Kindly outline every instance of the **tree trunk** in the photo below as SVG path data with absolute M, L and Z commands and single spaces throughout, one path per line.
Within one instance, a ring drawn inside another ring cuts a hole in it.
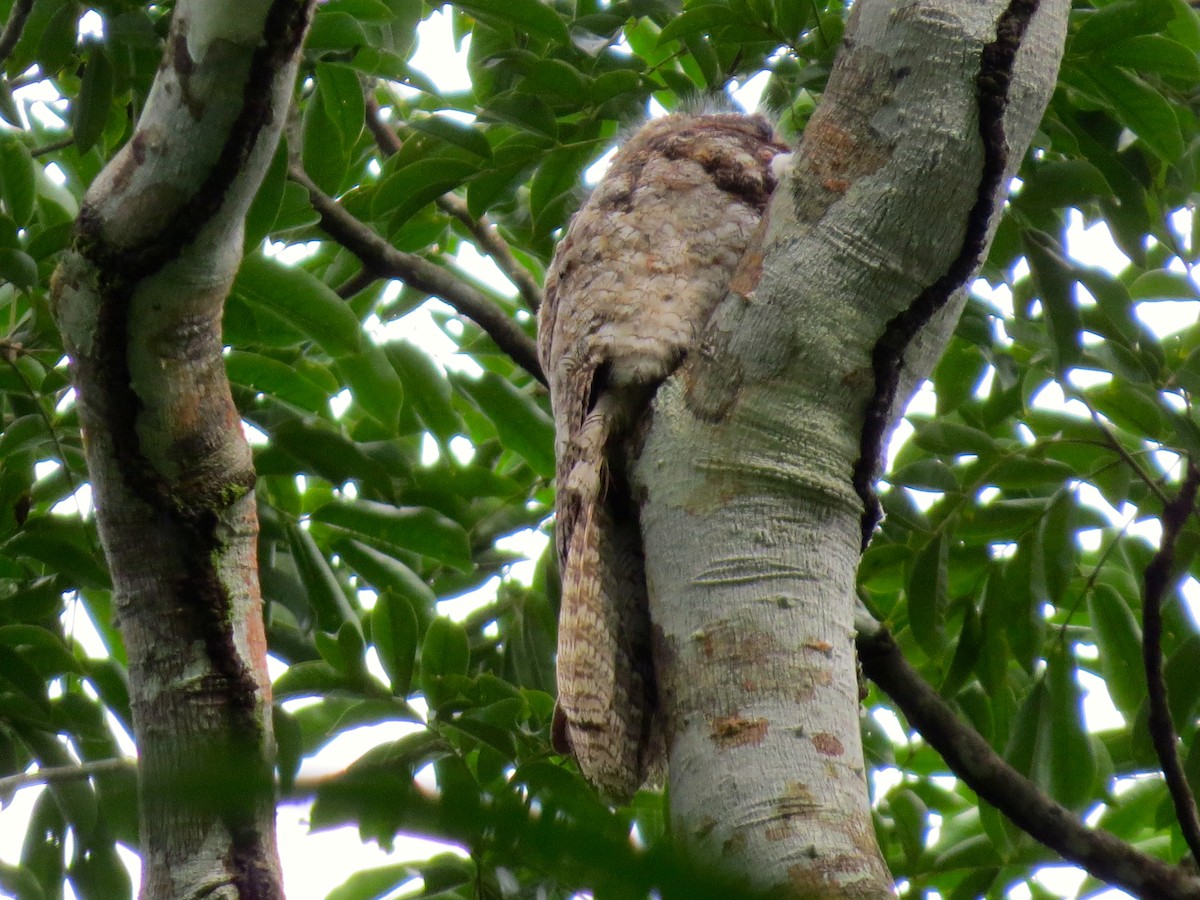
M 293 87 L 296 57 L 310 16 L 312 0 L 179 0 L 164 57 L 136 132 L 86 194 L 72 246 L 55 275 L 52 300 L 71 358 L 101 536 L 113 575 L 117 612 L 129 660 L 130 690 L 139 755 L 143 898 L 221 897 L 270 898 L 282 896 L 274 831 L 272 710 L 256 563 L 257 528 L 252 460 L 223 368 L 221 307 L 241 259 L 245 213 L 277 145 Z
M 864 776 L 852 638 L 856 565 L 877 518 L 874 482 L 886 436 L 947 342 L 993 233 L 1008 188 L 1053 89 L 1064 40 L 1069 0 L 865 0 L 857 5 L 821 107 L 813 117 L 771 206 L 760 252 L 748 254 L 701 347 L 657 394 L 653 422 L 633 475 L 643 494 L 641 514 L 660 691 L 666 711 L 672 827 L 705 860 L 722 860 L 757 886 L 820 896 L 892 897 L 891 880 L 876 846 Z

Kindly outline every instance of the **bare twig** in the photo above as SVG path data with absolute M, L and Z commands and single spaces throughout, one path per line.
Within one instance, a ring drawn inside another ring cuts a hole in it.
M 30 148 L 30 154 L 35 158 L 44 155 L 62 150 L 73 145 L 75 141 L 73 134 L 66 137 L 38 147 Z
M 1169 502 L 1165 491 L 1150 474 L 1146 472 L 1129 451 L 1122 445 L 1085 393 L 1077 390 L 1069 390 L 1069 396 L 1081 402 L 1087 408 L 1092 419 L 1097 428 L 1101 431 L 1111 449 L 1126 463 L 1142 482 L 1165 505 Z
M 436 201 L 439 208 L 464 224 L 474 238 L 476 243 L 493 261 L 501 271 L 514 285 L 530 310 L 537 311 L 542 301 L 542 291 L 536 279 L 516 258 L 496 227 L 486 216 L 474 217 L 463 199 L 452 193 L 447 193 Z M 380 108 L 375 98 L 368 93 L 366 100 L 366 122 L 385 158 L 400 150 L 401 143 L 397 135 L 380 117 Z
M 289 168 L 290 177 L 308 191 L 314 208 L 321 217 L 321 225 L 332 238 L 358 257 L 365 267 L 379 276 L 399 279 L 413 287 L 439 297 L 461 314 L 475 322 L 506 353 L 544 385 L 545 378 L 538 361 L 535 343 L 511 318 L 484 293 L 443 268 L 417 255 L 396 250 L 383 238 L 320 190 L 297 164 Z
M 1172 581 L 1175 547 L 1185 523 L 1195 509 L 1198 488 L 1200 484 L 1200 470 L 1189 461 L 1184 479 L 1177 496 L 1165 505 L 1161 516 L 1162 532 L 1159 549 L 1144 571 L 1143 630 L 1143 658 L 1147 679 L 1149 712 L 1148 729 L 1171 796 L 1183 835 L 1194 858 L 1200 863 L 1200 822 L 1195 799 L 1188 785 L 1178 751 L 1178 737 L 1171 717 L 1162 662 L 1162 601 Z
M 35 771 L 0 778 L 0 796 L 6 795 L 14 791 L 31 786 L 90 778 L 96 775 L 123 771 L 136 772 L 136 764 L 134 760 L 125 758 L 110 758 L 66 766 L 42 768 Z
M 344 300 L 354 296 L 379 279 L 379 275 L 365 266 L 336 289 L 336 293 Z
M 0 36 L 0 69 L 5 63 L 19 41 L 27 19 L 33 6 L 33 0 L 18 0 L 13 5 L 8 19 Z
M 865 673 L 893 700 L 929 745 L 939 752 L 952 772 L 979 796 L 1013 821 L 1018 827 L 1067 860 L 1080 866 L 1094 877 L 1145 899 L 1200 898 L 1200 881 L 1182 869 L 1148 856 L 1108 832 L 1088 828 L 1074 814 L 1052 799 L 1000 757 L 977 732 L 960 721 L 945 700 L 907 663 L 887 629 L 877 623 L 866 629 L 861 623 L 857 646 Z
M 466 201 L 452 193 L 447 193 L 436 201 L 440 208 L 463 223 L 471 233 L 479 247 L 484 250 L 502 272 L 514 285 L 530 310 L 537 312 L 543 299 L 541 287 L 529 271 L 516 260 L 507 243 L 499 233 L 497 227 L 484 216 L 477 219 L 471 215 Z

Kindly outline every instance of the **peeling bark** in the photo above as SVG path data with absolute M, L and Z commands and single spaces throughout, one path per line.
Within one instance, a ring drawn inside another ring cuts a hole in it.
M 1065 37 L 1068 0 L 911 1 L 858 3 L 822 104 L 814 115 L 770 209 L 760 254 L 750 254 L 729 296 L 710 322 L 702 347 L 656 397 L 653 422 L 633 477 L 644 498 L 641 515 L 669 752 L 673 829 L 706 860 L 721 860 L 756 886 L 818 896 L 891 897 L 891 882 L 875 843 L 864 776 L 852 640 L 855 572 L 865 537 L 875 525 L 873 483 L 882 446 L 913 391 L 934 365 L 961 311 L 967 288 L 991 239 L 1006 190 L 1051 94 Z
M 212 897 L 271 898 L 283 896 L 274 833 L 273 760 L 270 695 L 255 548 L 257 535 L 252 462 L 224 371 L 220 332 L 222 305 L 241 259 L 243 219 L 277 144 L 295 76 L 295 60 L 311 14 L 311 0 L 245 0 L 237 4 L 183 0 L 176 7 L 164 58 L 134 136 L 97 178 L 84 199 L 72 246 L 54 276 L 51 299 L 70 354 L 101 536 L 113 575 L 117 613 L 130 663 L 130 689 L 138 751 L 144 898 Z

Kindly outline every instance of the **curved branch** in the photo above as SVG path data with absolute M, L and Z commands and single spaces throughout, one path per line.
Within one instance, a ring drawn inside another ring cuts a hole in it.
M 33 5 L 33 0 L 16 0 L 10 12 L 9 17 L 0 36 L 0 67 L 2 67 L 15 48 L 21 37 L 25 24 Z
M 321 217 L 321 226 L 332 238 L 359 258 L 365 267 L 380 276 L 399 279 L 413 287 L 439 297 L 461 314 L 475 322 L 503 351 L 541 383 L 545 384 L 545 378 L 538 360 L 535 342 L 507 314 L 482 292 L 456 277 L 445 269 L 417 255 L 396 250 L 383 238 L 320 190 L 297 164 L 289 168 L 289 176 L 308 191 L 314 208 Z
M 1110 833 L 1088 828 L 1070 811 L 1043 793 L 1036 785 L 1006 762 L 975 730 L 963 724 L 943 698 L 907 663 L 886 627 L 874 622 L 870 628 L 860 628 L 857 646 L 865 673 L 894 701 L 921 736 L 941 755 L 952 772 L 976 793 L 1033 838 L 1098 879 L 1142 898 L 1200 898 L 1200 881 L 1182 869 L 1146 855 Z
M 443 211 L 462 222 L 471 233 L 477 244 L 493 261 L 505 276 L 516 288 L 530 310 L 536 312 L 540 306 L 543 298 L 542 289 L 530 272 L 516 260 L 507 243 L 486 216 L 474 217 L 470 212 L 466 202 L 453 193 L 446 193 L 435 202 Z M 366 100 L 366 124 L 385 158 L 397 152 L 401 146 L 400 137 L 379 117 L 380 108 L 376 99 L 368 93 Z
M 1148 729 L 1169 790 L 1181 830 L 1193 857 L 1200 863 L 1200 817 L 1178 753 L 1178 739 L 1169 708 L 1162 658 L 1162 600 L 1172 581 L 1175 547 L 1183 527 L 1196 505 L 1197 491 L 1200 486 L 1200 470 L 1189 461 L 1186 474 L 1177 497 L 1164 506 L 1161 518 L 1162 532 L 1159 549 L 1144 571 L 1143 630 L 1143 659 L 1147 679 L 1149 712 Z
M 17 790 L 32 786 L 85 779 L 112 772 L 123 772 L 136 773 L 137 767 L 134 759 L 124 758 L 108 758 L 73 765 L 42 768 L 35 771 L 0 778 L 0 795 L 6 795 Z

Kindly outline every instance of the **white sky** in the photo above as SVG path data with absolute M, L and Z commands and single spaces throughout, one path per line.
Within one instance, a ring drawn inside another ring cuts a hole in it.
M 392 854 L 360 841 L 356 828 L 347 827 L 318 832 L 308 831 L 307 804 L 280 806 L 277 822 L 286 889 L 289 900 L 319 900 L 357 870 L 404 861 L 422 859 L 448 849 L 443 844 L 416 838 L 400 838 Z M 437 12 L 421 26 L 419 47 L 411 63 L 447 91 L 470 88 L 464 54 L 454 50 L 448 18 Z M 342 734 L 302 767 L 302 776 L 338 772 L 375 744 L 396 739 L 420 726 L 404 723 L 387 723 Z M 454 353 L 454 345 L 441 333 L 430 314 L 437 300 L 389 328 L 375 330 L 381 340 L 400 335 L 418 342 L 445 367 L 470 372 L 479 370 L 470 359 Z M 1070 255 L 1079 262 L 1116 272 L 1128 264 L 1102 224 L 1085 230 L 1077 215 L 1069 233 Z M 32 805 L 42 787 L 22 789 L 0 814 L 0 861 L 16 863 Z M 1142 303 L 1138 316 L 1158 333 L 1169 333 L 1196 321 L 1200 303 L 1189 301 L 1181 303 Z M 1090 728 L 1108 727 L 1121 721 L 1098 679 L 1083 673 L 1080 679 L 1085 691 L 1085 715 Z M 505 548 L 526 553 L 528 560 L 514 565 L 511 576 L 527 582 L 545 543 L 545 535 L 532 532 L 507 540 Z M 511 288 L 491 261 L 467 247 L 457 261 L 464 270 L 505 291 Z M 495 579 L 476 592 L 438 604 L 442 613 L 458 619 L 494 596 Z M 1066 865 L 1044 868 L 1037 879 L 1056 892 L 1073 892 L 1084 877 L 1082 872 Z M 69 614 L 75 635 L 91 652 L 100 653 L 98 638 L 80 610 Z M 1135 511 L 1111 509 L 1093 489 L 1080 490 L 1082 500 L 1103 510 L 1114 523 L 1129 522 Z M 747 109 L 754 109 L 767 80 L 763 74 L 734 93 Z M 1011 297 L 1005 289 L 993 291 L 981 281 L 976 290 L 1001 308 L 1010 308 Z M 1038 403 L 1062 408 L 1063 396 L 1052 387 L 1041 394 Z M 1155 522 L 1132 525 L 1131 531 L 1156 541 L 1159 527 Z M 927 390 L 914 401 L 914 410 L 931 412 L 933 397 Z M 140 865 L 134 852 L 122 853 L 136 882 Z M 1194 606 L 1200 600 L 1200 589 L 1193 580 L 1187 589 Z M 1026 900 L 1030 892 L 1022 886 L 1009 893 L 1016 900 Z M 899 429 L 896 445 L 912 432 L 906 422 Z M 876 780 L 883 788 L 895 780 L 884 771 Z M 399 897 L 416 889 L 415 881 L 387 898 Z M 599 176 L 599 165 L 588 173 L 590 182 Z M 133 753 L 132 742 L 126 742 L 125 751 Z M 921 502 L 932 503 L 935 497 L 925 496 Z M 470 452 L 469 445 L 454 451 Z M 1114 891 L 1104 896 L 1124 896 Z

